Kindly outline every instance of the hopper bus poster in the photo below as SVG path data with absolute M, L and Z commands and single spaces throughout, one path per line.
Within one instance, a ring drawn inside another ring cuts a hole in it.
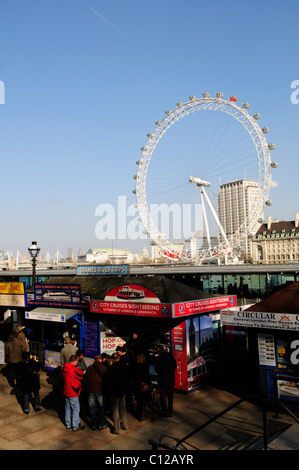
M 184 391 L 189 391 L 198 386 L 209 374 L 209 364 L 212 360 L 211 348 L 213 340 L 212 315 L 206 315 L 202 316 L 192 316 L 176 327 L 172 331 L 172 339 L 173 353 L 177 363 L 176 378 L 175 388 Z

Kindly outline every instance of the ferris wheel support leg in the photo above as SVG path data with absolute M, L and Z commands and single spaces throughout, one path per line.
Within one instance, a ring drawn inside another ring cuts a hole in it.
M 205 226 L 207 240 L 209 250 L 211 247 L 210 234 L 209 225 L 208 224 L 206 211 L 203 194 L 203 189 L 204 188 L 200 187 L 200 194 L 202 206 L 204 222 L 204 226 Z
M 229 241 L 228 240 L 221 224 L 217 215 L 211 202 L 204 189 L 205 188 L 201 188 L 209 206 L 211 212 L 217 225 L 217 226 L 221 233 L 224 239 L 226 244 L 229 245 Z

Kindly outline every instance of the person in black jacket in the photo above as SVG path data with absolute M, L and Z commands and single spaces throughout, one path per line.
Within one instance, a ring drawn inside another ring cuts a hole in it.
M 143 421 L 146 417 L 146 405 L 149 399 L 150 399 L 150 395 L 154 388 L 151 381 L 149 370 L 149 365 L 144 354 L 142 353 L 138 353 L 136 359 L 136 364 L 134 370 L 134 387 L 137 406 L 136 414 L 139 421 Z
M 169 351 L 167 346 L 163 345 L 162 348 L 161 354 L 158 356 L 155 368 L 158 376 L 157 379 L 160 392 L 160 401 L 162 412 L 162 416 L 167 417 L 171 417 L 173 413 L 173 394 L 175 383 L 175 372 L 177 365 L 174 356 Z
M 118 353 L 113 353 L 112 357 L 113 363 L 109 368 L 104 377 L 104 385 L 105 391 L 110 399 L 111 408 L 114 425 L 114 434 L 120 434 L 121 428 L 125 430 L 127 429 L 126 395 L 129 389 L 130 381 L 130 376 L 128 366 L 124 363 L 120 362 L 120 357 Z
M 30 358 L 30 353 L 25 351 L 22 355 L 22 362 L 20 366 L 21 386 L 21 390 L 23 397 L 23 409 L 25 414 L 29 414 L 30 409 L 29 405 L 29 401 L 33 392 L 34 399 L 33 404 L 35 412 L 41 410 L 40 401 L 40 397 L 39 393 L 40 387 L 40 381 L 38 372 L 40 369 L 39 363 L 34 360 Z

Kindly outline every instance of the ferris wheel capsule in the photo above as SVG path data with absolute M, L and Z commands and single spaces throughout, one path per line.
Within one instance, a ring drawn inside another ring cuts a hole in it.
M 247 109 L 249 109 L 250 106 L 249 103 L 245 102 L 242 104 L 242 108 Z
M 272 206 L 273 204 L 274 203 L 270 200 L 268 200 L 264 203 L 268 206 Z
M 189 98 L 190 101 L 195 101 L 196 99 L 197 98 L 193 95 L 189 96 Z
M 216 92 L 216 97 L 220 99 L 224 97 L 222 96 L 224 96 L 222 92 Z
M 271 162 L 270 166 L 272 167 L 270 168 L 278 168 L 278 166 L 279 166 L 277 162 Z
M 177 101 L 177 106 L 179 107 L 183 105 L 183 102 L 179 101 L 178 103 Z
M 263 127 L 262 130 L 263 133 L 266 134 L 270 132 L 270 129 L 267 127 Z
M 269 143 L 268 146 L 269 150 L 273 150 L 277 147 L 272 143 Z
M 232 95 L 231 97 L 230 95 L 230 101 L 234 102 L 238 101 L 237 100 L 236 96 Z
M 209 98 L 210 96 L 211 95 L 207 92 L 203 92 L 202 94 L 203 98 Z
M 254 113 L 253 116 L 254 119 L 257 120 L 261 118 L 261 115 L 258 113 Z

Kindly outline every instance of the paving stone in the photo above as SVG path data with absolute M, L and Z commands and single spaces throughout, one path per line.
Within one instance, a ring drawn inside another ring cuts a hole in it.
M 15 439 L 6 443 L 5 446 L 1 446 L 1 443 L 0 445 L 0 449 L 3 450 L 29 450 L 32 448 L 30 444 L 24 440 L 22 439 Z
M 107 418 L 109 427 L 101 431 L 93 431 L 83 419 L 81 423 L 86 426 L 84 430 L 76 433 L 67 431 L 56 408 L 56 403 L 50 400 L 52 387 L 45 372 L 41 372 L 41 389 L 40 393 L 43 405 L 42 411 L 35 413 L 32 409 L 28 416 L 24 415 L 16 395 L 10 395 L 11 389 L 5 377 L 0 373 L 0 450 L 7 450 L 118 450 L 151 450 L 148 439 L 157 439 L 167 435 L 179 439 L 186 435 L 200 425 L 208 420 L 217 413 L 238 400 L 238 396 L 207 386 L 190 394 L 174 393 L 174 416 L 167 419 L 160 417 L 159 413 L 148 410 L 149 419 L 139 423 L 132 414 L 128 414 L 129 431 L 122 431 L 120 435 L 116 435 L 111 432 L 112 426 L 111 418 Z M 197 448 L 217 449 L 221 443 L 234 441 L 227 433 L 232 423 L 234 430 L 239 428 L 243 433 L 249 429 L 256 430 L 262 417 L 251 404 L 246 404 L 241 410 L 241 421 L 237 413 L 220 421 L 194 437 L 189 442 Z M 155 399 L 158 406 L 160 396 L 156 392 Z M 171 445 L 176 442 L 170 440 Z

